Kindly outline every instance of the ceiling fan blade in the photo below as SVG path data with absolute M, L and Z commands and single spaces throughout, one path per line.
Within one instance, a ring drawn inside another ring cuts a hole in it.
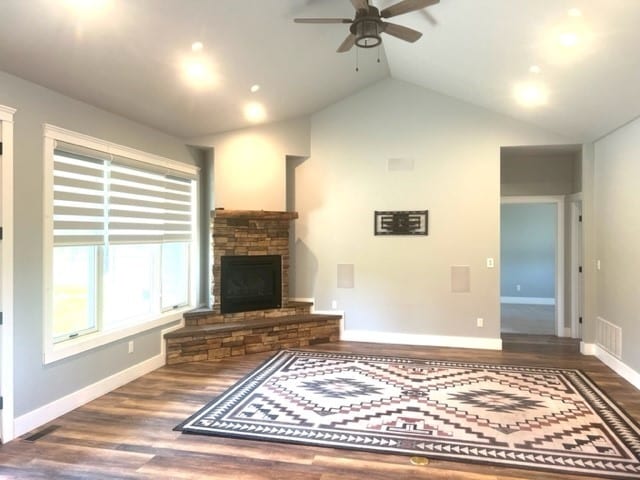
M 337 50 L 338 53 L 342 53 L 347 52 L 354 46 L 356 38 L 353 34 L 349 34 L 339 47 Z
M 356 10 L 368 10 L 369 7 L 368 0 L 351 0 L 351 2 L 353 6 Z
M 418 31 L 401 25 L 390 23 L 383 22 L 384 32 L 385 33 L 389 34 L 405 41 L 413 43 L 422 37 L 422 33 Z
M 296 23 L 322 24 L 349 24 L 353 23 L 353 19 L 337 18 L 295 18 L 294 21 Z
M 381 18 L 389 18 L 425 8 L 434 4 L 439 3 L 439 0 L 404 0 L 389 7 L 384 9 L 380 13 Z
M 427 11 L 425 10 L 424 9 L 421 13 L 430 24 L 435 27 L 436 26 L 438 25 L 438 22 L 436 18 Z

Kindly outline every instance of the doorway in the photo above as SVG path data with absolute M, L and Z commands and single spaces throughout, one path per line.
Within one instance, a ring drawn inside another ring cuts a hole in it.
M 564 336 L 564 196 L 513 196 L 501 198 L 501 333 Z

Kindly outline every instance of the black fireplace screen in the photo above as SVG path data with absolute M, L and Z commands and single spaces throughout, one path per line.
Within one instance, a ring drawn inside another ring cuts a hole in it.
M 282 300 L 281 277 L 281 255 L 261 255 L 259 256 L 222 256 L 221 261 L 221 313 L 230 313 L 277 308 L 281 307 Z

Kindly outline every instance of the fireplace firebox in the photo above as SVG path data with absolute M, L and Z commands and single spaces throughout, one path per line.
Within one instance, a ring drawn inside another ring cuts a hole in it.
M 282 264 L 281 255 L 252 255 L 234 256 L 221 256 L 221 296 L 220 303 L 221 313 L 231 313 L 278 308 L 282 306 L 282 284 L 281 280 Z

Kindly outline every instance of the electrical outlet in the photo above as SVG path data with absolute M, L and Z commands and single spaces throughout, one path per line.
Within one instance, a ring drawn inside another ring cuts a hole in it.
M 521 291 L 521 286 L 522 285 L 518 284 L 516 286 L 516 291 L 519 291 L 517 292 Z
M 132 340 L 131 339 L 128 343 L 128 353 L 133 353 L 134 351 L 134 341 Z
M 337 310 L 338 304 L 336 300 L 332 300 L 331 305 L 332 310 Z
M 494 263 L 494 259 L 492 258 L 487 258 L 486 260 L 486 264 L 487 268 L 494 268 L 495 264 Z
M 482 328 L 483 326 L 483 318 L 477 318 L 477 327 Z

